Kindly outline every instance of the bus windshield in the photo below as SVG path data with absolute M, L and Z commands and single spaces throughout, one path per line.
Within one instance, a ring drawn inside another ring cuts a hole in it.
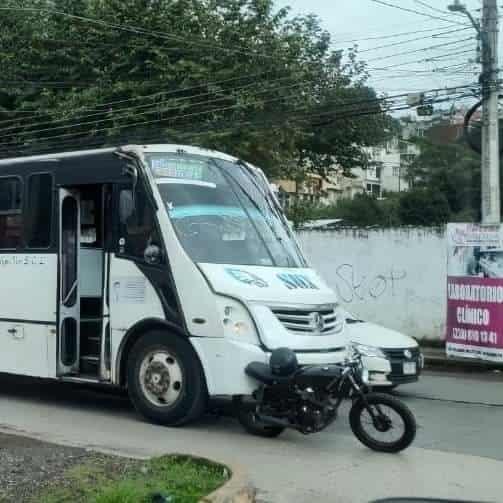
M 304 267 L 306 264 L 283 214 L 262 178 L 244 163 L 227 161 L 217 158 L 175 153 L 155 153 L 146 155 L 148 166 L 156 180 L 158 188 L 179 240 L 187 252 L 196 263 L 289 267 Z

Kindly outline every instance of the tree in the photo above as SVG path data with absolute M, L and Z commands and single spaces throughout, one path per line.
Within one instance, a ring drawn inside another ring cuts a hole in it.
M 358 162 L 362 146 L 380 139 L 386 119 L 372 89 L 365 86 L 366 72 L 352 51 L 346 59 L 331 49 L 330 37 L 313 15 L 289 19 L 287 9 L 273 11 L 273 0 L 4 0 L 2 6 L 14 8 L 0 12 L 0 64 L 3 82 L 0 93 L 0 157 L 48 151 L 140 141 L 184 142 L 224 150 L 262 166 L 271 176 L 313 168 L 325 169 L 328 164 L 339 161 L 348 167 Z
M 446 195 L 438 190 L 422 189 L 413 189 L 408 192 L 404 192 L 400 197 L 399 206 L 399 214 L 402 225 L 432 226 L 449 222 L 450 212 L 449 204 Z
M 441 192 L 446 198 L 450 212 L 454 215 L 461 213 L 471 219 L 475 220 L 479 219 L 480 205 L 480 157 L 469 149 L 464 143 L 436 144 L 428 140 L 415 140 L 420 148 L 420 153 L 409 167 L 407 177 L 412 187 L 433 192 Z

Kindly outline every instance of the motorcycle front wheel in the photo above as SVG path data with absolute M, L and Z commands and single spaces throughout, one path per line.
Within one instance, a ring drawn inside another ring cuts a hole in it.
M 352 406 L 349 417 L 351 429 L 359 441 L 371 449 L 382 452 L 395 453 L 402 451 L 412 443 L 416 434 L 416 421 L 411 411 L 404 403 L 392 396 L 378 393 L 370 393 L 365 395 L 366 401 L 359 399 Z M 368 411 L 370 407 L 372 414 Z

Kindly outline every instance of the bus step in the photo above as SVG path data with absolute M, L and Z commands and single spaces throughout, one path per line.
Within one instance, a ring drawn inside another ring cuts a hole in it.
M 81 345 L 81 355 L 90 355 L 92 356 L 101 354 L 101 336 L 88 336 L 83 339 Z
M 94 375 L 99 373 L 100 358 L 98 356 L 81 356 L 80 361 L 80 374 L 87 374 Z

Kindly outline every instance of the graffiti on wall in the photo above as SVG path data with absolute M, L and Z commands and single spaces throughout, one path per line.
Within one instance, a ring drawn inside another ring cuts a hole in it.
M 390 296 L 394 296 L 399 293 L 400 285 L 407 277 L 407 272 L 401 269 L 397 269 L 393 266 L 383 272 L 375 274 L 362 274 L 358 272 L 354 265 L 347 263 L 338 266 L 336 270 L 336 282 L 337 292 L 340 300 L 346 303 L 350 303 L 356 301 L 376 300 L 386 295 Z

